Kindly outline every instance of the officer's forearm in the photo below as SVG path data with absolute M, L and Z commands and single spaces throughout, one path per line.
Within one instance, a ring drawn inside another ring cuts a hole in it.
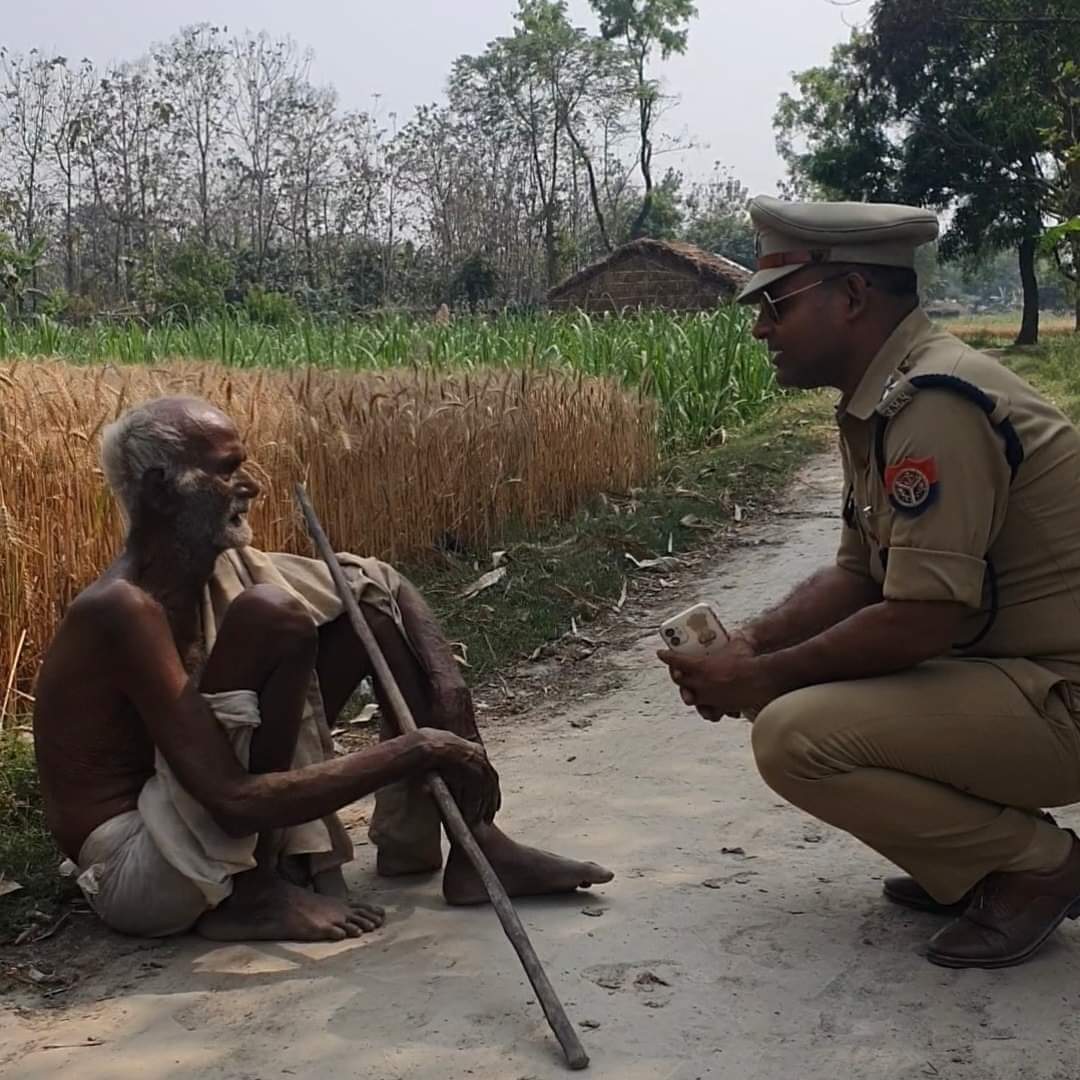
M 841 622 L 860 610 L 881 600 L 880 587 L 872 580 L 834 565 L 823 569 L 802 583 L 781 603 L 750 622 L 742 631 L 750 640 L 757 654 L 771 653 L 806 641 Z
M 805 686 L 885 675 L 904 670 L 949 651 L 967 611 L 962 605 L 949 602 L 883 601 L 866 607 L 809 640 L 758 659 L 767 680 L 778 693 L 785 693 Z

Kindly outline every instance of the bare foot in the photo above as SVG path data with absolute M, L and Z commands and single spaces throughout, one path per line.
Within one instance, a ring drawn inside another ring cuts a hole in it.
M 211 940 L 224 941 L 278 940 L 285 941 L 338 941 L 375 930 L 384 923 L 385 914 L 382 908 L 356 901 L 350 903 L 313 893 L 279 879 L 259 890 L 239 889 L 217 908 L 204 915 L 195 926 L 196 933 Z
M 332 868 L 314 873 L 311 878 L 311 886 L 316 893 L 343 901 L 348 900 L 348 889 L 344 879 L 343 873 L 340 867 Z
M 414 856 L 386 854 L 383 850 L 378 850 L 376 867 L 378 875 L 386 877 L 394 877 L 421 874 L 430 874 L 442 868 L 442 854 L 440 849 L 438 853 L 427 856 L 422 854 Z
M 311 856 L 307 854 L 300 855 L 285 855 L 279 859 L 277 871 L 279 876 L 287 882 L 300 887 L 309 888 L 318 894 L 344 901 L 348 900 L 348 891 L 341 868 L 337 867 L 313 873 L 311 871 Z
M 566 893 L 612 880 L 614 873 L 592 862 L 580 862 L 519 844 L 505 836 L 493 825 L 476 828 L 475 835 L 510 897 Z M 456 845 L 452 845 L 443 880 L 443 891 L 446 901 L 453 905 L 467 905 L 487 902 L 488 898 L 480 880 L 464 852 Z
M 308 854 L 300 855 L 281 855 L 278 861 L 277 868 L 278 875 L 286 881 L 300 887 L 308 887 L 311 883 L 310 863 Z

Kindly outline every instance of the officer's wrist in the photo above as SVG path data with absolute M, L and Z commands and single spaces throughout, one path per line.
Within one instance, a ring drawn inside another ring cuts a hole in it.
M 799 671 L 795 656 L 792 650 L 783 650 L 757 656 L 751 661 L 755 669 L 755 682 L 760 685 L 763 699 L 770 701 L 801 687 L 806 684 Z

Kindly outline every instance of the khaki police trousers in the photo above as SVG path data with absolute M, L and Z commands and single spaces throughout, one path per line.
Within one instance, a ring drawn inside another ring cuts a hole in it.
M 1047 869 L 1061 864 L 1070 849 L 1070 835 L 1037 816 L 1038 809 L 1080 802 L 1080 725 L 1074 717 L 1068 683 L 1057 684 L 1039 709 L 1002 670 L 984 660 L 943 658 L 891 676 L 807 687 L 776 699 L 759 713 L 752 730 L 753 751 L 763 779 L 783 798 L 821 820 L 850 833 L 909 873 L 940 903 L 954 903 L 989 872 Z

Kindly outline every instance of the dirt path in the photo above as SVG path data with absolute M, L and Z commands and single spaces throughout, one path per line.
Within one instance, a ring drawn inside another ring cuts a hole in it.
M 1080 928 L 1068 927 L 1028 967 L 996 973 L 944 971 L 919 955 L 939 920 L 889 907 L 878 896 L 886 864 L 851 840 L 780 804 L 754 772 L 744 723 L 705 724 L 681 708 L 653 653 L 652 614 L 641 618 L 640 637 L 613 660 L 624 676 L 620 689 L 494 731 L 489 741 L 505 782 L 507 824 L 516 835 L 611 864 L 618 878 L 591 898 L 520 904 L 523 919 L 593 1058 L 589 1075 L 606 1080 L 945 1078 L 949 1080 L 1074 1080 L 1080 1073 Z M 367 940 L 332 946 L 215 946 L 193 939 L 112 953 L 99 978 L 43 1004 L 8 1008 L 0 1017 L 0 1075 L 36 1080 L 66 1073 L 87 1080 L 183 1078 L 270 1080 L 286 1076 L 376 1080 L 538 1080 L 567 1075 L 512 952 L 489 909 L 447 910 L 433 881 L 388 889 L 370 874 L 371 848 L 362 846 L 351 880 L 391 909 L 388 927 Z M 712 594 L 733 623 L 773 599 L 834 551 L 838 476 L 828 460 L 811 462 L 793 491 L 787 513 L 750 534 L 762 543 L 738 549 L 706 579 L 668 596 L 664 607 Z

